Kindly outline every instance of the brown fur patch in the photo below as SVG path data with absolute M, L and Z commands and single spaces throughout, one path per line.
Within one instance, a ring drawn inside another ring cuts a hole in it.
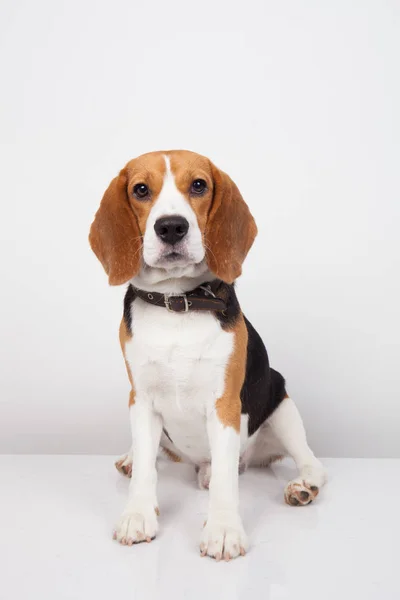
M 129 395 L 129 407 L 135 403 L 135 392 L 133 380 L 131 370 L 128 361 L 126 360 L 125 349 L 126 344 L 132 337 L 126 326 L 124 318 L 122 318 L 119 330 L 119 337 L 121 348 L 123 354 L 127 372 L 129 380 L 131 384 L 131 389 Z
M 128 162 L 125 168 L 127 173 L 127 192 L 132 209 L 136 216 L 138 223 L 141 235 L 145 235 L 147 219 L 151 209 L 158 197 L 162 189 L 166 168 L 165 160 L 162 152 L 148 153 Z M 142 182 L 147 185 L 150 191 L 150 198 L 142 199 L 138 199 L 134 196 L 133 191 L 134 186 Z
M 219 278 L 228 283 L 232 283 L 241 273 L 241 266 L 257 234 L 257 227 L 248 207 L 235 184 L 228 175 L 219 169 L 208 158 L 186 151 L 173 151 L 168 153 L 171 163 L 171 169 L 174 175 L 177 187 L 187 199 L 196 214 L 206 250 L 207 262 L 212 272 Z M 191 183 L 196 179 L 204 179 L 208 185 L 205 193 L 201 195 L 190 194 Z
M 248 336 L 246 325 L 242 313 L 232 330 L 234 334 L 234 347 L 225 372 L 225 387 L 223 395 L 216 402 L 216 409 L 218 417 L 223 425 L 233 427 L 238 433 L 240 430 L 241 406 L 240 394 L 245 376 Z
M 124 168 L 117 177 L 113 179 L 104 195 L 90 230 L 89 241 L 92 249 L 102 264 L 109 278 L 110 285 L 116 285 L 124 283 L 136 274 L 140 266 L 142 238 L 137 219 L 130 205 L 127 190 L 128 174 Z
M 181 457 L 180 457 L 168 448 L 162 447 L 162 449 L 165 454 L 168 458 L 174 462 L 181 462 Z
M 238 188 L 228 175 L 211 164 L 214 186 L 214 196 L 212 206 L 208 216 L 205 234 L 205 243 L 207 250 L 207 263 L 211 271 L 226 283 L 232 283 L 242 273 L 242 264 L 257 235 L 257 227 L 254 219 Z
M 144 155 L 130 161 L 112 181 L 104 195 L 90 230 L 89 240 L 92 248 L 108 275 L 110 285 L 117 285 L 125 283 L 139 271 L 142 252 L 143 236 L 145 232 L 148 215 L 162 188 L 166 168 L 162 153 L 156 152 Z M 136 198 L 133 193 L 133 187 L 139 183 L 147 184 L 151 192 L 150 197 L 142 200 Z
M 210 161 L 206 158 L 200 155 L 191 152 L 183 151 L 174 151 L 167 153 L 170 159 L 171 168 L 177 188 L 187 200 L 197 217 L 198 224 L 204 240 L 205 233 L 208 215 L 212 206 L 214 185 Z M 196 179 L 203 179 L 207 185 L 207 189 L 204 194 L 198 195 L 190 193 L 192 182 Z

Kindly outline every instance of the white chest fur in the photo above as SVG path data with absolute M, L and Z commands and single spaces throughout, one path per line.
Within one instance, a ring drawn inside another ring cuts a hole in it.
M 214 316 L 207 312 L 196 312 L 184 314 L 171 313 L 160 307 L 155 307 L 138 299 L 132 307 L 133 338 L 126 344 L 125 354 L 131 369 L 135 391 L 135 402 L 149 402 L 162 417 L 164 426 L 177 448 L 197 463 L 210 457 L 206 425 L 206 415 L 215 408 L 215 401 L 223 394 L 226 367 L 233 348 L 234 339 L 232 333 L 224 331 Z

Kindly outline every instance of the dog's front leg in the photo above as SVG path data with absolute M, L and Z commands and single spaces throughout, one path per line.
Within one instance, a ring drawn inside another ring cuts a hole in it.
M 135 403 L 130 406 L 130 418 L 133 444 L 132 448 L 135 459 L 133 464 L 128 501 L 115 532 L 114 537 L 123 544 L 131 545 L 143 541 L 151 541 L 157 533 L 157 519 L 158 509 L 156 493 L 157 476 L 156 465 L 156 458 L 162 430 L 162 424 L 161 417 L 154 413 L 152 405 L 148 398 L 135 398 Z
M 247 541 L 239 513 L 238 482 L 238 472 L 240 445 L 240 435 L 233 426 L 225 426 L 221 421 L 216 410 L 213 410 L 208 417 L 207 425 L 211 454 L 211 477 L 209 489 L 209 507 L 207 520 L 204 526 L 201 538 L 200 549 L 203 556 L 208 555 L 219 560 L 223 557 L 227 560 L 244 554 L 247 547 Z

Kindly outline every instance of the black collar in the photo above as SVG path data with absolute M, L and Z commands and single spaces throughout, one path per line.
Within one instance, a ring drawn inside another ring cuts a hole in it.
M 225 312 L 227 307 L 225 301 L 216 294 L 222 283 L 219 279 L 212 282 L 203 284 L 188 292 L 180 294 L 165 294 L 157 292 L 149 292 L 136 288 L 132 286 L 136 296 L 150 304 L 166 308 L 168 311 L 177 313 L 194 311 L 199 310 Z

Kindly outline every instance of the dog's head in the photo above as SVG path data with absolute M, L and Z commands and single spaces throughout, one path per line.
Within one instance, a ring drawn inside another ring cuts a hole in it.
M 127 282 L 144 270 L 153 269 L 169 277 L 195 277 L 209 270 L 217 277 L 230 284 L 241 274 L 242 264 L 255 238 L 257 231 L 255 222 L 238 189 L 230 177 L 214 166 L 207 158 L 188 151 L 150 152 L 130 161 L 109 186 L 104 195 L 90 230 L 89 240 L 92 248 L 108 275 L 110 285 L 117 285 Z

